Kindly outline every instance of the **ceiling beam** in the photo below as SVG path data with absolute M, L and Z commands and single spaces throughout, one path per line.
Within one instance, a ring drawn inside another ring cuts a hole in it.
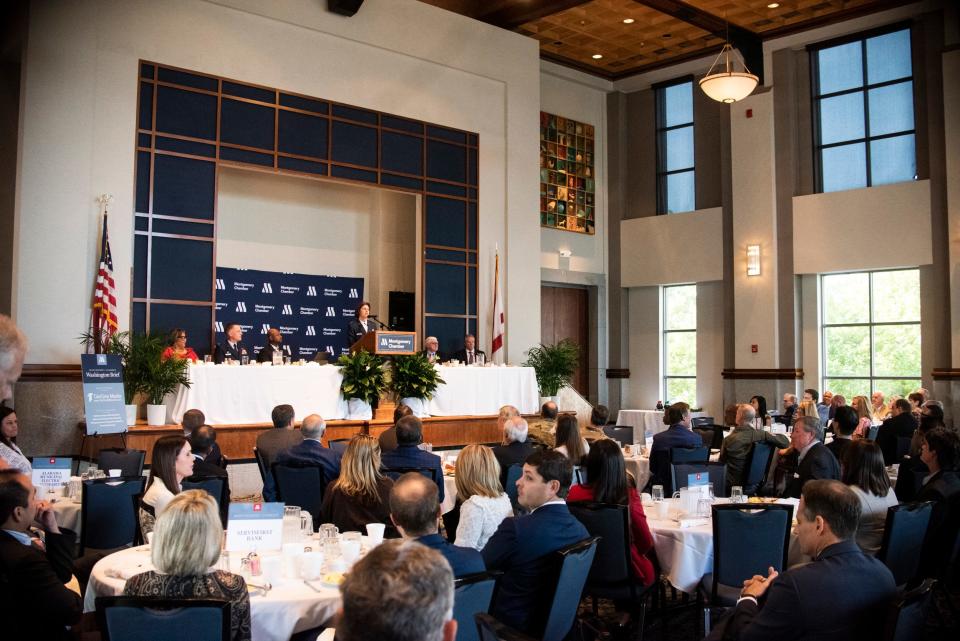
M 513 30 L 526 23 L 572 8 L 585 4 L 591 0 L 514 0 L 504 3 L 487 2 L 481 3 L 490 9 L 480 9 L 473 13 L 471 17 L 489 24 L 509 30 Z
M 758 76 L 762 85 L 764 75 L 763 62 L 762 39 L 758 34 L 745 28 L 730 24 L 722 17 L 716 16 L 679 0 L 634 0 L 638 3 L 673 17 L 704 30 L 731 43 L 740 53 L 751 73 Z

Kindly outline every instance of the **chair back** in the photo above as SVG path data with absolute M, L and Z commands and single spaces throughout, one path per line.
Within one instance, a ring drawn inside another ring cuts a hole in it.
M 630 519 L 628 506 L 624 505 L 595 502 L 569 502 L 568 507 L 572 515 L 584 525 L 590 535 L 598 539 L 595 556 L 587 580 L 586 589 L 588 593 L 600 598 L 625 599 L 635 600 L 637 589 L 632 570 L 631 551 Z
M 671 464 L 671 478 L 674 492 L 688 486 L 690 474 L 707 474 L 709 482 L 713 484 L 714 495 L 718 497 L 727 496 L 726 485 L 726 468 L 723 463 L 708 462 L 704 463 L 689 463 Z
M 394 480 L 398 479 L 404 474 L 414 472 L 419 473 L 433 481 L 439 485 L 443 480 L 436 478 L 436 474 L 437 470 L 435 468 L 421 467 L 391 467 L 382 469 L 384 475 Z
M 916 576 L 920 563 L 922 550 L 933 508 L 933 502 L 922 502 L 896 505 L 888 508 L 881 548 L 877 554 L 877 558 L 885 563 L 893 575 L 897 585 L 905 584 Z
M 714 417 L 706 416 L 701 417 L 693 417 L 691 420 L 691 426 L 695 428 L 698 427 L 709 427 L 713 425 L 714 421 Z
M 775 447 L 773 443 L 762 441 L 758 441 L 753 443 L 747 458 L 745 468 L 745 474 L 743 480 L 743 490 L 745 495 L 754 495 L 764 486 L 770 462 L 773 456 Z
M 133 497 L 144 492 L 146 480 L 143 476 L 132 476 L 83 480 L 82 485 L 80 545 L 82 551 L 88 548 L 106 550 L 133 544 L 137 531 L 137 513 L 133 506 Z
M 143 472 L 146 451 L 142 450 L 138 450 L 121 448 L 109 448 L 100 450 L 98 457 L 98 465 L 101 470 L 120 469 L 122 477 L 135 476 L 141 476 Z
M 229 641 L 231 637 L 230 617 L 231 605 L 228 601 L 212 599 L 171 599 L 152 597 L 122 597 L 97 597 L 96 602 L 96 612 L 103 641 L 180 641 L 187 638 L 193 641 Z
M 297 506 L 311 514 L 314 530 L 318 528 L 321 522 L 320 514 L 325 486 L 323 480 L 323 470 L 318 466 L 296 466 L 274 463 L 272 467 L 272 473 L 276 483 L 278 498 L 287 505 Z
M 871 441 L 875 441 L 880 425 L 872 425 L 868 430 L 867 439 Z
M 618 441 L 621 447 L 623 447 L 634 442 L 634 428 L 631 426 L 604 426 L 602 429 L 603 433 L 609 438 Z
M 888 613 L 883 637 L 883 641 L 913 641 L 924 637 L 924 627 L 928 617 L 928 609 L 936 579 L 926 579 L 921 585 L 905 593 L 897 599 Z
M 508 496 L 515 510 L 518 508 L 518 490 L 516 484 L 522 475 L 522 464 L 513 464 L 508 468 L 506 478 L 506 487 L 503 489 Z
M 793 516 L 793 506 L 788 504 L 725 504 L 712 506 L 714 562 L 711 601 L 716 601 L 720 585 L 742 587 L 743 581 L 755 575 L 766 576 L 770 566 L 781 572 L 787 565 L 790 534 Z
M 267 477 L 268 473 L 268 469 L 265 457 L 260 450 L 256 446 L 253 449 L 254 454 L 261 477 L 261 479 L 265 484 Z
M 351 439 L 349 438 L 343 438 L 339 439 L 332 439 L 328 440 L 328 447 L 339 455 L 343 455 Z
M 575 620 L 584 587 L 591 569 L 596 550 L 597 537 L 592 537 L 561 549 L 554 553 L 560 562 L 560 568 L 555 590 L 542 637 L 543 641 L 559 641 L 565 638 L 571 629 Z
M 455 584 L 453 618 L 458 622 L 456 641 L 479 641 L 480 637 L 474 622 L 474 615 L 488 612 L 490 607 L 496 582 L 496 578 L 488 573 L 481 573 L 473 575 L 466 576 L 456 580 Z
M 217 502 L 218 508 L 222 508 L 224 503 L 226 487 L 227 487 L 226 481 L 223 477 L 211 476 L 202 476 L 200 477 L 192 477 L 183 481 L 181 485 L 184 490 L 191 489 L 198 489 L 206 491 Z
M 670 448 L 670 463 L 701 463 L 709 461 L 710 448 L 706 446 L 692 448 L 677 448 L 679 447 Z

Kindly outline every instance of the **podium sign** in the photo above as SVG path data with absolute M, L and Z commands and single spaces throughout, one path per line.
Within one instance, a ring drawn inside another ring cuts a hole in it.
M 82 381 L 87 435 L 123 433 L 128 430 L 126 411 L 124 400 L 123 368 L 120 356 L 113 354 L 82 354 L 81 359 Z
M 416 332 L 378 330 L 366 333 L 357 340 L 351 347 L 351 354 L 363 350 L 379 355 L 412 355 L 417 353 Z

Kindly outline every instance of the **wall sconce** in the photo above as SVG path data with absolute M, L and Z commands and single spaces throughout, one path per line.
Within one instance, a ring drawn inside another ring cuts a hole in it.
M 747 263 L 747 276 L 758 276 L 761 274 L 760 253 L 760 245 L 747 245 L 746 251 Z
M 560 248 L 559 253 L 560 258 L 571 258 L 572 256 L 572 251 L 569 249 L 561 249 Z

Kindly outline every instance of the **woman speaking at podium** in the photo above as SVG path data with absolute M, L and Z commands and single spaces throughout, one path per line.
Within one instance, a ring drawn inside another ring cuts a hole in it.
M 358 306 L 356 310 L 356 318 L 349 321 L 348 328 L 348 340 L 350 347 L 365 334 L 371 331 L 381 329 L 381 324 L 375 320 L 370 315 L 370 303 L 366 301 L 362 301 Z

